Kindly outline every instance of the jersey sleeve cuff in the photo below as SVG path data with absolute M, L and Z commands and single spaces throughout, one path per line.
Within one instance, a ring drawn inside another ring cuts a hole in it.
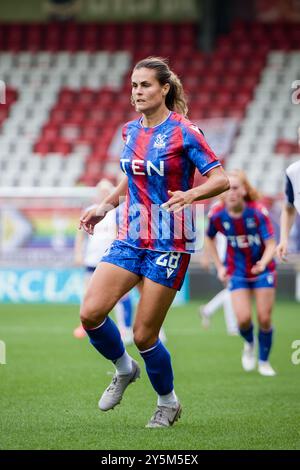
M 208 172 L 214 168 L 219 167 L 217 166 L 221 166 L 221 163 L 218 161 L 214 161 L 216 162 L 213 162 L 204 167 L 202 170 L 200 170 L 202 176 L 203 176 L 208 173 Z

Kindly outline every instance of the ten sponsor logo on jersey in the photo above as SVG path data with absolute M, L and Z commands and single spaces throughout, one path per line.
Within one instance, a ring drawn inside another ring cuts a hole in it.
M 121 161 L 121 167 L 125 174 L 128 174 L 128 171 L 125 169 L 128 163 L 131 167 L 132 174 L 137 175 L 146 175 L 151 176 L 155 175 L 164 176 L 164 161 L 160 161 L 159 163 L 159 167 L 155 165 L 152 161 L 145 161 L 137 159 L 133 159 L 130 163 L 130 159 L 121 158 L 120 163 Z
M 248 248 L 255 245 L 257 246 L 261 246 L 261 240 L 259 234 L 254 234 L 245 235 L 247 234 L 244 234 L 240 235 L 236 235 L 238 236 L 231 235 L 227 235 L 227 238 L 230 245 L 234 248 L 238 248 L 242 249 L 244 248 Z

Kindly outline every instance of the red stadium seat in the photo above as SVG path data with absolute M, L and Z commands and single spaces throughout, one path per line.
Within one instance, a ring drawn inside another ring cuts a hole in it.
M 241 106 L 241 107 L 245 107 L 250 101 L 252 97 L 252 93 L 250 92 L 244 92 L 242 93 L 237 93 L 234 97 L 234 103 Z
M 81 129 L 81 138 L 84 139 L 93 141 L 94 140 L 98 138 L 101 131 L 100 127 L 98 126 L 91 126 L 87 125 Z
M 217 94 L 216 95 L 214 98 L 214 103 L 222 108 L 226 108 L 227 107 L 231 104 L 233 100 L 232 95 L 230 92 L 225 91 L 221 92 Z
M 42 140 L 38 142 L 37 142 L 34 147 L 34 152 L 43 156 L 47 155 L 48 153 L 52 152 L 52 145 L 48 142 Z
M 52 146 L 53 150 L 53 152 L 58 153 L 59 153 L 65 156 L 69 154 L 71 152 L 72 148 L 71 143 L 64 140 L 57 140 L 59 141 L 55 141 Z
M 76 92 L 73 90 L 65 88 L 63 88 L 60 93 L 59 96 L 59 104 L 66 106 L 72 106 L 77 96 Z
M 9 24 L 0 26 L 0 49 L 11 51 L 67 51 L 71 53 L 83 50 L 90 51 L 113 51 L 128 50 L 132 62 L 149 55 L 158 54 L 169 58 L 171 66 L 181 79 L 189 99 L 189 117 L 193 120 L 217 117 L 231 117 L 243 119 L 248 104 L 252 99 L 262 71 L 267 63 L 266 57 L 270 50 L 275 48 L 281 51 L 299 47 L 300 39 L 299 25 L 288 24 L 269 24 L 237 22 L 232 31 L 217 40 L 217 47 L 211 54 L 205 54 L 197 49 L 197 25 L 190 23 L 173 24 L 168 22 L 154 23 L 91 24 L 71 22 L 61 23 L 50 23 L 41 24 Z M 123 80 L 118 90 L 109 87 L 94 89 L 96 81 L 90 80 L 90 73 L 97 73 L 98 62 L 90 60 L 91 68 L 80 71 L 87 58 L 83 56 L 78 59 L 74 57 L 74 67 L 69 67 L 64 76 L 57 78 L 65 83 L 73 83 L 74 88 L 63 87 L 58 94 L 57 101 L 50 111 L 49 119 L 37 139 L 33 149 L 42 156 L 54 151 L 64 155 L 75 153 L 89 154 L 86 180 L 94 184 L 102 173 L 102 163 L 106 159 L 109 147 L 118 127 L 127 121 L 139 117 L 130 103 L 131 87 L 131 70 L 121 70 L 119 78 Z M 16 91 L 7 89 L 5 105 L 0 105 L 0 126 L 9 115 L 10 106 L 18 97 Z M 276 145 L 276 151 L 288 155 L 296 152 L 294 143 L 280 139 Z M 114 58 L 109 59 L 108 70 L 101 71 L 104 83 L 109 83 L 109 73 L 114 74 L 113 67 L 117 70 L 119 65 Z M 11 67 L 21 67 L 17 55 L 12 62 Z M 51 67 L 55 67 L 56 59 L 55 54 L 53 59 L 46 58 Z M 91 84 L 81 89 L 77 88 L 81 81 Z M 44 89 L 36 95 L 42 98 Z M 63 59 L 57 62 L 63 67 Z M 25 55 L 22 63 L 27 64 Z M 36 67 L 33 62 L 28 67 Z M 33 58 L 28 58 L 28 65 Z
M 59 127 L 52 125 L 53 126 L 49 125 L 43 129 L 42 137 L 43 141 L 52 142 L 56 140 L 58 138 L 59 134 Z
M 298 151 L 298 145 L 296 142 L 292 142 L 284 139 L 279 139 L 276 144 L 275 148 L 275 152 L 278 153 L 283 154 L 288 156 L 289 155 Z
M 31 51 L 38 51 L 43 49 L 43 32 L 42 25 L 37 24 L 35 25 L 29 25 L 26 32 L 27 40 L 27 49 Z
M 239 120 L 244 118 L 245 110 L 244 106 L 238 105 L 232 105 L 227 108 L 226 113 L 225 113 L 227 117 L 235 118 Z
M 58 125 L 66 121 L 67 118 L 68 120 L 69 115 L 69 111 L 64 109 L 57 109 L 53 108 L 53 109 L 50 113 L 50 120 L 52 124 L 54 124 Z

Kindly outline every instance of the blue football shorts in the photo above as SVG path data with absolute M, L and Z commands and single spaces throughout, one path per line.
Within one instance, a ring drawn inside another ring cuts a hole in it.
M 276 272 L 269 272 L 261 274 L 255 278 L 251 279 L 241 277 L 233 276 L 230 279 L 227 286 L 230 291 L 241 289 L 250 289 L 250 290 L 262 288 L 275 288 L 276 286 L 277 276 Z
M 85 271 L 87 274 L 91 274 L 96 270 L 96 266 L 85 266 Z
M 157 283 L 177 290 L 181 289 L 190 260 L 190 254 L 178 252 L 163 252 L 145 249 L 141 249 L 133 247 L 124 242 L 116 239 L 107 250 L 100 261 L 110 263 L 123 268 L 138 275 L 148 278 Z

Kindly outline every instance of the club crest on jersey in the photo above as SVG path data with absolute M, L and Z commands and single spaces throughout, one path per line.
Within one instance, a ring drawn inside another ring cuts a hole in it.
M 229 230 L 230 228 L 230 223 L 226 221 L 223 223 L 223 226 L 225 230 Z
M 166 141 L 167 135 L 165 134 L 158 134 L 154 143 L 153 147 L 158 149 L 165 148 L 166 144 L 165 139 Z
M 246 218 L 246 224 L 247 228 L 256 228 L 256 223 L 254 219 L 252 218 Z

